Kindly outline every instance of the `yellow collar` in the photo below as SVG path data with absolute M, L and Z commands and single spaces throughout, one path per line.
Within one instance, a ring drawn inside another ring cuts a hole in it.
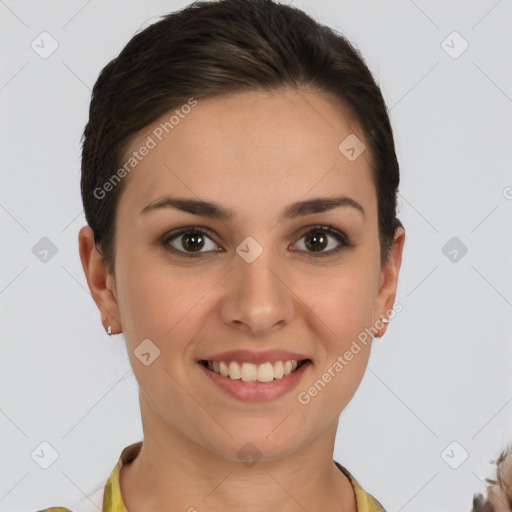
M 119 475 L 120 469 L 123 464 L 128 464 L 134 460 L 138 455 L 142 446 L 142 440 L 124 448 L 117 464 L 110 475 L 104 490 L 103 503 L 103 512 L 127 512 L 122 499 L 119 481 Z M 374 497 L 367 493 L 363 489 L 349 471 L 336 461 L 333 461 L 336 465 L 349 479 L 353 487 L 356 498 L 357 508 L 357 512 L 385 512 L 384 508 Z

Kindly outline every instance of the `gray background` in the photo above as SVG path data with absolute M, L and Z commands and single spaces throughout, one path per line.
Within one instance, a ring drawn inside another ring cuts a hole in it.
M 512 436 L 511 327 L 512 299 L 512 153 L 512 1 L 361 1 L 295 0 L 293 4 L 346 35 L 361 51 L 380 85 L 390 112 L 401 170 L 400 215 L 407 233 L 397 299 L 403 306 L 383 338 L 376 340 L 365 379 L 341 418 L 334 456 L 390 511 L 470 511 L 473 493 L 484 490 L 484 478 L 494 476 L 491 462 Z M 109 338 L 102 328 L 98 311 L 90 295 L 78 255 L 77 232 L 85 224 L 79 192 L 79 140 L 87 119 L 90 91 L 102 67 L 118 54 L 137 29 L 161 15 L 187 5 L 189 1 L 30 1 L 0 0 L 0 43 L 3 50 L 0 70 L 1 146 L 0 220 L 2 228 L 0 292 L 1 331 L 0 472 L 0 511 L 26 512 L 57 505 L 72 507 L 76 512 L 100 510 L 103 487 L 124 446 L 142 439 L 136 381 L 131 370 L 122 335 Z M 30 44 L 48 52 L 52 43 L 45 31 L 59 44 L 54 53 L 43 59 Z M 58 250 L 41 261 L 41 249 L 49 245 L 46 236 Z M 51 463 L 51 449 L 41 443 L 48 442 L 59 456 L 46 470 L 40 466 Z

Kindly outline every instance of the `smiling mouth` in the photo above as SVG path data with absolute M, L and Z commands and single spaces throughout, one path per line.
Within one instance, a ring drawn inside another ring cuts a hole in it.
M 223 377 L 234 380 L 241 380 L 245 382 L 259 382 L 264 383 L 282 379 L 293 373 L 305 363 L 311 360 L 308 359 L 298 361 L 294 360 L 278 361 L 274 363 L 269 362 L 258 365 L 246 362 L 240 363 L 236 361 L 210 361 L 202 360 L 198 362 L 209 370 Z

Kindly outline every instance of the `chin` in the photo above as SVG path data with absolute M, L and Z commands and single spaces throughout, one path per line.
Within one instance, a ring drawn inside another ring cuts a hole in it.
M 278 460 L 288 456 L 301 448 L 297 442 L 297 437 L 295 434 L 292 441 L 289 435 L 277 436 L 274 439 L 275 431 L 269 436 L 272 429 L 253 431 L 246 430 L 245 435 L 236 436 L 232 439 L 216 445 L 210 444 L 212 451 L 233 462 L 244 462 L 249 467 L 258 462 L 262 462 Z M 273 427 L 275 430 L 275 423 Z

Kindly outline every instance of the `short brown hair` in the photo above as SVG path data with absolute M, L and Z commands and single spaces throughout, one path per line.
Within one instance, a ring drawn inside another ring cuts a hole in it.
M 118 56 L 103 68 L 93 88 L 88 120 L 82 137 L 81 192 L 87 224 L 93 229 L 95 242 L 110 273 L 114 273 L 114 247 L 116 208 L 124 180 L 114 187 L 105 198 L 98 199 L 94 191 L 108 181 L 119 168 L 124 151 L 135 134 L 167 112 L 187 102 L 191 97 L 198 99 L 252 90 L 276 90 L 288 87 L 306 86 L 327 94 L 339 103 L 361 127 L 370 147 L 372 174 L 377 193 L 379 235 L 381 264 L 387 260 L 396 227 L 401 225 L 396 216 L 396 198 L 399 182 L 399 170 L 388 112 L 380 89 L 360 54 L 343 35 L 317 22 L 298 8 L 268 0 L 220 0 L 216 1 L 196 1 L 180 11 L 169 14 L 133 36 Z

